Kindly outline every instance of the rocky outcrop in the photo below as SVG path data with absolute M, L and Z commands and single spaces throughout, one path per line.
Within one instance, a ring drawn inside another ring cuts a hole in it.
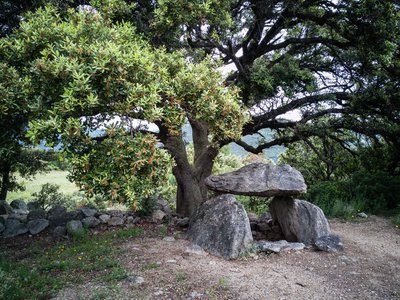
M 242 205 L 235 200 L 234 196 L 227 194 L 206 201 L 200 207 L 196 215 L 192 218 L 190 226 L 188 231 L 188 235 L 192 242 L 207 251 L 215 255 L 230 259 L 235 258 L 245 251 L 252 241 L 251 231 L 249 221 L 247 214 Z
M 256 163 L 245 166 L 236 171 L 215 176 L 208 177 L 205 182 L 209 189 L 219 192 L 239 195 L 258 196 L 270 197 L 273 196 L 296 196 L 306 191 L 306 185 L 303 177 L 301 173 L 288 165 L 279 165 Z
M 285 238 L 287 241 L 296 242 L 301 242 L 307 245 L 312 245 L 320 237 L 325 236 L 330 234 L 330 229 L 329 224 L 322 210 L 318 207 L 306 201 L 289 198 L 285 198 L 275 197 L 270 204 L 270 211 L 273 219 L 278 222 Z

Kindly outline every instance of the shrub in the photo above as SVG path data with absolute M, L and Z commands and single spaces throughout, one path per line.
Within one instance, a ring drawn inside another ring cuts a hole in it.
M 59 191 L 60 186 L 55 184 L 45 183 L 47 184 L 43 184 L 40 191 L 32 194 L 33 199 L 32 200 L 40 205 L 40 207 L 47 210 L 57 205 L 61 205 L 65 206 L 66 202 L 67 202 L 67 198 L 61 193 Z
M 364 211 L 377 214 L 381 214 L 389 210 L 393 209 L 400 204 L 400 196 L 396 191 L 400 190 L 400 178 L 397 176 L 392 176 L 383 172 L 377 172 L 373 174 L 360 172 L 356 172 L 348 179 L 336 181 L 328 181 L 316 183 L 310 187 L 306 195 L 306 199 L 322 208 L 326 215 L 333 217 L 348 217 L 358 211 Z

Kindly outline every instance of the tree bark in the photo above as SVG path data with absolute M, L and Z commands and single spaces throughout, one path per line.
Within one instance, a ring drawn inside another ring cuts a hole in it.
M 6 200 L 7 194 L 10 187 L 10 176 L 11 168 L 8 164 L 3 170 L 2 175 L 1 187 L 0 194 L 0 200 Z
M 206 124 L 199 121 L 189 120 L 193 131 L 194 157 L 194 162 L 189 162 L 184 141 L 181 136 L 167 136 L 164 142 L 166 148 L 173 157 L 175 161 L 176 165 L 172 170 L 177 182 L 176 209 L 178 214 L 189 217 L 195 213 L 200 205 L 207 200 L 207 196 L 208 190 L 204 182 L 207 177 L 211 175 L 215 157 L 219 154 L 216 146 L 211 144 L 208 139 L 208 128 Z

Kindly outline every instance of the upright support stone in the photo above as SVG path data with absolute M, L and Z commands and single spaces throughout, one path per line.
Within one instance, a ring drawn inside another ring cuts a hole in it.
M 322 210 L 318 207 L 306 201 L 294 199 L 286 197 L 275 197 L 270 204 L 269 208 L 273 219 L 278 222 L 284 235 L 286 240 L 292 242 L 300 242 L 311 246 L 319 237 L 325 236 L 330 234 L 330 229 L 329 224 Z
M 188 234 L 193 243 L 196 244 L 215 255 L 230 259 L 236 258 L 245 251 L 252 241 L 252 237 L 249 220 L 246 212 L 242 205 L 236 201 L 233 195 L 225 194 L 209 200 L 201 205 L 197 213 L 191 221 Z

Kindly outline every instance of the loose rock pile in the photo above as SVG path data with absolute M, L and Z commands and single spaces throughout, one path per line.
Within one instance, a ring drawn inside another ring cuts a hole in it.
M 252 196 L 274 197 L 270 204 L 270 214 L 258 219 L 254 214 L 249 217 L 254 239 L 270 241 L 258 242 L 257 246 L 260 251 L 266 251 L 277 252 L 274 250 L 289 248 L 298 249 L 313 245 L 323 251 L 337 251 L 343 248 L 339 237 L 331 235 L 329 224 L 321 209 L 307 201 L 294 199 L 307 190 L 302 174 L 288 165 L 279 165 L 255 163 L 246 166 L 236 171 L 220 175 L 207 177 L 206 184 L 209 189 L 221 193 Z M 219 243 L 205 243 L 200 240 L 200 245 L 213 252 L 224 256 Z M 243 252 L 245 245 L 241 245 L 235 252 Z M 226 195 L 218 199 L 213 201 L 226 201 Z M 199 214 L 203 213 L 205 207 L 200 207 Z M 208 219 L 219 219 L 217 214 Z M 234 225 L 242 227 L 245 221 Z M 234 197 L 229 195 L 230 202 L 234 201 Z M 202 230 L 211 230 L 210 229 L 203 226 Z M 271 240 L 276 242 L 271 244 Z
M 67 233 L 72 235 L 80 232 L 85 228 L 94 228 L 100 225 L 110 227 L 130 225 L 139 222 L 140 218 L 132 212 L 117 210 L 107 210 L 102 212 L 92 208 L 84 207 L 74 211 L 68 211 L 64 206 L 56 206 L 47 211 L 39 207 L 38 203 L 32 202 L 27 204 L 22 200 L 14 200 L 9 204 L 4 201 L 0 201 L 0 237 L 9 238 L 25 234 L 35 235 L 45 230 L 48 230 L 57 236 L 65 236 Z M 158 209 L 154 213 L 151 221 L 157 222 L 162 221 L 171 216 L 171 212 L 167 202 L 160 198 L 157 202 Z

